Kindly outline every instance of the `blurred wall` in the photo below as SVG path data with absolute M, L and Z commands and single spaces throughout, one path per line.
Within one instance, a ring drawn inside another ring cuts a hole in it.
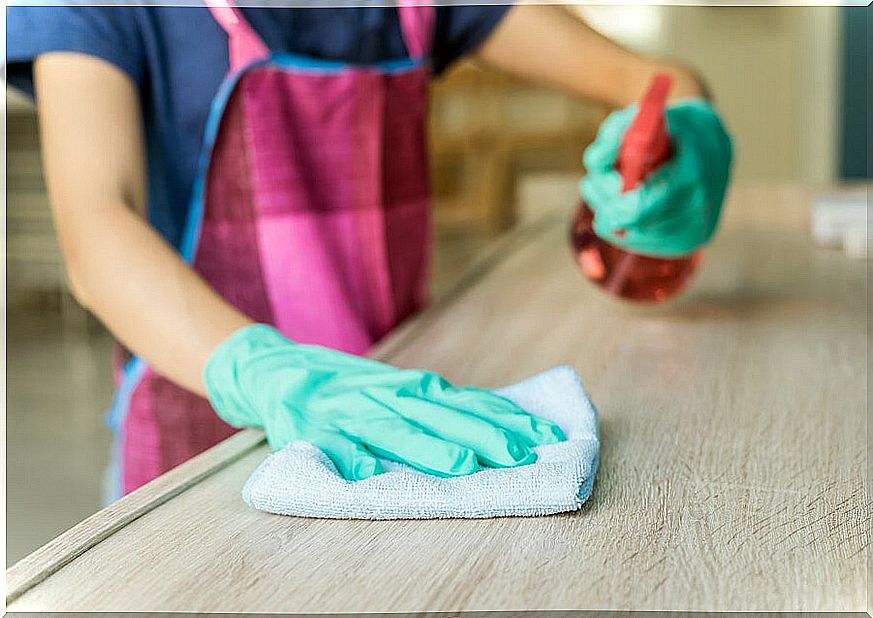
M 839 101 L 839 8 L 833 7 L 586 6 L 573 8 L 605 33 L 636 49 L 675 57 L 691 63 L 705 76 L 735 137 L 737 149 L 736 179 L 793 179 L 822 182 L 834 179 L 837 165 L 837 113 Z

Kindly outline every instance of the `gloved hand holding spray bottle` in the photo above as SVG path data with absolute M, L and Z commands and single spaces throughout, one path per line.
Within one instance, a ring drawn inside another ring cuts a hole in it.
M 584 162 L 588 173 L 581 183 L 582 202 L 573 223 L 571 241 L 583 274 L 608 292 L 626 299 L 640 301 L 662 301 L 682 291 L 691 279 L 701 259 L 699 248 L 710 239 L 716 228 L 729 177 L 732 158 L 732 144 L 718 114 L 709 102 L 702 99 L 684 99 L 666 107 L 667 96 L 673 80 L 667 75 L 656 75 L 641 103 L 615 112 L 604 121 L 593 144 L 585 151 Z

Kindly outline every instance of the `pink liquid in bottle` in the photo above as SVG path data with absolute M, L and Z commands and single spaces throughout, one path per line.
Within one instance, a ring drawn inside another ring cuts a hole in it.
M 593 229 L 593 213 L 582 200 L 571 227 L 571 243 L 584 276 L 608 292 L 625 299 L 637 301 L 663 301 L 682 291 L 691 280 L 701 259 L 700 251 L 676 258 L 662 258 L 638 255 L 619 248 L 598 237 Z M 664 118 L 664 109 L 672 78 L 667 75 L 656 75 L 640 105 L 639 111 L 625 134 L 615 166 L 623 178 L 623 191 L 632 190 L 671 156 L 671 145 Z

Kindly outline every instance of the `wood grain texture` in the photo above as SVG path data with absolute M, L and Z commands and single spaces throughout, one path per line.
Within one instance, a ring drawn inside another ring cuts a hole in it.
M 246 507 L 238 495 L 244 480 L 266 454 L 266 447 L 234 449 L 230 463 L 123 523 L 48 575 L 13 602 L 9 610 L 318 612 L 529 609 L 858 610 L 866 609 L 869 503 L 866 493 L 865 263 L 812 247 L 806 231 L 810 191 L 792 187 L 735 187 L 722 233 L 707 252 L 701 274 L 689 294 L 662 306 L 630 306 L 605 297 L 584 282 L 567 254 L 565 217 L 550 215 L 545 224 L 519 232 L 455 295 L 406 326 L 377 351 L 399 365 L 428 367 L 457 382 L 495 387 L 559 364 L 574 364 L 601 412 L 603 450 L 599 475 L 591 501 L 578 513 L 539 518 L 384 522 L 311 520 L 262 514 Z M 77 541 L 64 535 L 39 552 L 49 557 L 66 552 Z M 156 496 L 166 487 L 148 486 Z

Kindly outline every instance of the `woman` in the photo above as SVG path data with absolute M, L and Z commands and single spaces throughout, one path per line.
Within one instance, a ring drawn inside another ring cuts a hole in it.
M 609 119 L 594 146 L 585 196 L 601 221 L 616 219 L 632 243 L 643 237 L 649 251 L 666 255 L 685 252 L 707 241 L 715 228 L 730 161 L 730 142 L 713 108 L 702 99 L 702 85 L 687 69 L 621 49 L 560 9 L 542 6 L 424 7 L 316 9 L 238 9 L 222 0 L 201 8 L 93 7 L 11 8 L 8 15 L 8 79 L 34 92 L 40 117 L 46 179 L 72 292 L 116 335 L 126 352 L 112 416 L 119 452 L 119 490 L 125 494 L 245 426 L 262 427 L 273 449 L 299 438 L 320 446 L 347 480 L 362 480 L 380 471 L 378 456 L 405 462 L 425 472 L 449 476 L 473 473 L 481 466 L 518 466 L 535 461 L 534 446 L 563 439 L 560 429 L 486 390 L 454 387 L 430 372 L 401 370 L 358 356 L 424 303 L 429 254 L 425 132 L 427 81 L 466 53 L 498 69 L 627 110 Z M 656 183 L 622 196 L 620 217 L 610 217 L 619 192 L 611 165 L 633 104 L 657 71 L 674 75 L 673 97 L 685 99 L 668 110 L 678 164 L 664 168 Z

